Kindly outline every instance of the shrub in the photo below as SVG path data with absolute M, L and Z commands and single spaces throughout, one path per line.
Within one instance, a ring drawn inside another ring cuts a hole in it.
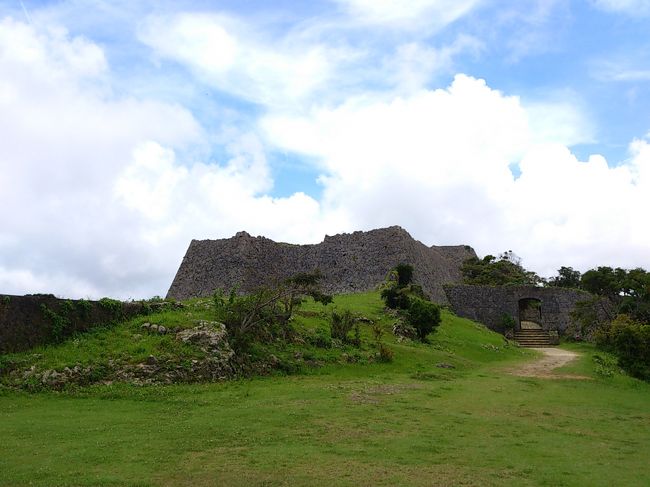
M 52 326 L 51 331 L 51 337 L 53 341 L 57 342 L 61 341 L 64 337 L 66 331 L 70 325 L 70 321 L 68 317 L 62 315 L 57 313 L 49 308 L 45 304 L 41 304 L 41 310 L 44 316 L 50 321 Z
M 378 354 L 377 357 L 378 361 L 384 363 L 388 363 L 393 361 L 394 354 L 392 350 L 387 346 L 385 344 L 381 343 L 379 346 Z
M 618 315 L 609 325 L 598 330 L 596 334 L 596 342 L 599 347 L 614 354 L 618 357 L 619 365 L 631 375 L 644 380 L 650 380 L 650 325 L 644 324 L 634 320 L 627 315 Z
M 120 301 L 106 297 L 99 300 L 99 304 L 102 308 L 106 310 L 112 315 L 113 319 L 118 320 L 123 318 L 123 303 Z
M 398 279 L 397 283 L 398 287 L 404 287 L 411 284 L 414 270 L 414 268 L 411 264 L 400 263 L 394 268 L 397 273 Z
M 308 337 L 311 344 L 317 347 L 322 348 L 331 348 L 332 344 L 332 337 L 329 329 L 322 328 L 317 328 L 312 336 Z
M 330 322 L 331 337 L 345 342 L 349 342 L 348 333 L 353 329 L 356 319 L 349 309 L 339 312 L 337 310 L 333 310 L 331 315 Z
M 441 323 L 440 308 L 435 304 L 420 298 L 411 298 L 409 308 L 407 314 L 407 321 L 416 331 L 420 340 L 425 341 L 427 335 L 433 331 L 435 327 Z

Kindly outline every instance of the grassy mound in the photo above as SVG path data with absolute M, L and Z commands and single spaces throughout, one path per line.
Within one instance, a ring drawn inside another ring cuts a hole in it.
M 320 306 L 307 304 L 293 323 L 305 343 L 267 344 L 263 353 L 296 363 L 301 373 L 288 375 L 280 368 L 265 376 L 219 382 L 138 387 L 124 382 L 33 393 L 0 387 L 0 486 L 180 486 L 184 485 L 271 486 L 316 485 L 347 486 L 514 485 L 594 486 L 650 484 L 649 385 L 622 375 L 608 357 L 586 345 L 570 346 L 583 356 L 559 372 L 580 374 L 592 380 L 554 380 L 518 377 L 503 372 L 537 356 L 534 352 L 504 345 L 503 338 L 468 320 L 443 312 L 443 323 L 427 344 L 398 342 L 389 332 L 392 322 L 375 294 L 339 296 L 333 306 L 348 308 L 380 322 L 386 331 L 384 339 L 395 354 L 391 364 L 372 360 L 376 352 L 368 326 L 362 325 L 362 345 L 358 348 L 345 345 L 324 348 L 311 345 L 308 339 L 328 324 Z M 10 358 L 42 367 L 61 366 L 83 360 L 88 364 L 128 359 L 132 349 L 138 360 L 171 352 L 168 347 L 180 347 L 171 334 L 143 337 L 144 344 L 134 342 L 143 320 L 136 320 L 119 327 L 76 338 L 78 344 L 69 343 Z M 145 319 L 171 328 L 195 326 L 193 320 L 209 320 L 210 309 L 197 307 Z M 172 351 L 176 356 L 198 356 L 189 344 Z M 78 352 L 84 342 L 98 353 Z
M 370 323 L 376 323 L 383 332 L 383 341 L 394 354 L 395 361 L 401 368 L 410 367 L 415 371 L 421 361 L 443 363 L 460 371 L 480 363 L 517 357 L 527 352 L 511 347 L 502 337 L 473 322 L 459 318 L 443 310 L 443 323 L 427 345 L 410 341 L 399 343 L 391 331 L 396 317 L 386 313 L 377 293 L 338 296 L 328 307 L 308 300 L 295 314 L 291 322 L 292 338 L 255 343 L 242 357 L 237 357 L 236 366 L 225 375 L 229 377 L 294 373 L 316 373 L 325 366 L 349 363 L 368 364 L 378 361 L 378 351 Z M 146 316 L 141 316 L 111 328 L 100 328 L 76 336 L 60 344 L 40 347 L 25 353 L 3 355 L 1 360 L 2 384 L 31 390 L 68 388 L 74 386 L 121 381 L 141 383 L 199 382 L 210 380 L 210 376 L 196 372 L 209 354 L 199 347 L 177 339 L 180 332 L 215 319 L 210 299 L 195 299 L 185 303 L 183 308 L 167 310 Z M 351 310 L 359 319 L 357 343 L 353 344 L 331 339 L 329 320 L 332 310 Z M 139 367 L 141 374 L 123 374 L 124 370 L 135 370 Z

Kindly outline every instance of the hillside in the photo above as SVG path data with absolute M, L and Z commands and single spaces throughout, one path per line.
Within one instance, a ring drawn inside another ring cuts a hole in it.
M 384 340 L 395 353 L 392 363 L 378 363 L 368 324 L 361 325 L 362 346 L 327 345 L 323 307 L 309 302 L 295 319 L 296 337 L 289 344 L 271 343 L 257 350 L 258 364 L 274 364 L 273 368 L 255 370 L 255 377 L 209 383 L 142 386 L 96 377 L 105 384 L 63 387 L 60 391 L 24 392 L 14 386 L 36 386 L 33 380 L 0 388 L 0 486 L 67 486 L 310 485 L 354 486 L 361 485 L 577 485 L 648 485 L 650 478 L 648 434 L 650 385 L 623 376 L 606 354 L 596 353 L 590 346 L 573 346 L 583 357 L 557 373 L 585 376 L 588 380 L 553 380 L 511 375 L 523 363 L 535 360 L 535 352 L 506 345 L 502 337 L 473 322 L 443 311 L 443 322 L 428 344 L 398 341 L 390 333 L 392 318 L 384 313 L 377 293 L 338 296 L 330 307 L 347 308 L 383 326 Z M 80 336 L 58 345 L 2 357 L 4 366 L 43 370 L 74 365 L 101 371 L 112 362 L 146 363 L 153 356 L 158 364 L 171 362 L 191 369 L 193 361 L 205 360 L 204 351 L 171 337 L 211 317 L 207 300 L 192 300 L 184 309 L 167 311 Z M 143 332 L 143 321 L 178 333 Z

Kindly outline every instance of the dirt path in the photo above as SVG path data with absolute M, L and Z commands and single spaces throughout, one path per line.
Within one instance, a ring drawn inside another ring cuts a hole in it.
M 590 379 L 589 377 L 577 375 L 563 374 L 553 373 L 554 369 L 564 366 L 576 359 L 579 355 L 578 353 L 557 348 L 535 348 L 533 349 L 541 352 L 545 355 L 536 361 L 523 364 L 514 368 L 508 369 L 511 374 L 524 377 L 534 377 L 552 379 Z

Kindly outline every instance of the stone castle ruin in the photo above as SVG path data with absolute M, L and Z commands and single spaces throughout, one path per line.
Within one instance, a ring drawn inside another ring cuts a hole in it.
M 460 267 L 465 260 L 476 255 L 473 249 L 467 245 L 451 246 L 427 246 L 411 237 L 409 233 L 400 227 L 395 226 L 387 228 L 325 237 L 322 243 L 310 245 L 279 243 L 264 237 L 253 237 L 245 232 L 239 232 L 233 238 L 214 240 L 192 240 L 166 297 L 181 300 L 196 297 L 208 297 L 217 289 L 229 290 L 236 287 L 244 293 L 264 285 L 271 285 L 292 275 L 319 270 L 323 276 L 321 282 L 324 292 L 335 294 L 367 291 L 374 289 L 383 282 L 390 270 L 400 263 L 407 263 L 414 266 L 414 280 L 433 301 L 444 304 L 449 303 L 442 285 L 460 283 L 462 279 Z

